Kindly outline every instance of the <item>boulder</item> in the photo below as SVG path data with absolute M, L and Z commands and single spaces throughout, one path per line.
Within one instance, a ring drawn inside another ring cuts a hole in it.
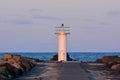
M 26 72 L 27 71 L 31 69 L 31 67 L 28 61 L 22 61 L 22 65 L 26 68 Z
M 13 55 L 8 53 L 5 53 L 4 56 L 4 60 L 7 60 L 13 58 Z
M 6 62 L 2 59 L 0 59 L 0 64 L 2 64 Z
M 112 70 L 119 71 L 120 73 L 120 64 L 114 64 L 116 65 L 112 65 L 111 68 Z
M 5 63 L 1 65 L 0 66 L 1 71 L 0 72 L 6 76 L 6 77 L 10 78 L 14 78 L 20 76 L 23 72 L 21 68 L 21 66 L 16 63 L 13 64 Z M 1 75 L 1 74 L 0 73 L 0 75 Z
M 73 60 L 69 55 L 67 52 L 67 61 L 73 61 Z
M 102 62 L 105 63 L 109 62 L 110 61 L 115 61 L 113 62 L 117 61 L 120 61 L 120 58 L 117 56 L 105 56 L 102 58 Z
M 26 71 L 26 67 L 22 64 L 22 62 L 17 63 L 22 67 L 22 71 L 25 72 Z
M 9 75 L 13 75 L 11 76 L 15 77 L 14 74 L 14 67 L 7 63 L 6 63 L 2 66 L 5 66 L 7 71 L 11 74 Z
M 35 65 L 33 62 L 29 62 L 29 63 L 32 69 Z
M 14 78 L 20 76 L 22 74 L 22 70 L 17 68 L 15 68 L 17 67 L 10 64 L 6 63 L 7 71 L 9 71 L 9 72 Z
M 53 61 L 58 61 L 58 54 L 57 54 L 53 56 L 50 60 Z
M 11 64 L 17 63 L 15 62 L 17 61 L 12 58 L 7 61 L 6 62 L 6 63 Z
M 14 68 L 13 70 L 14 74 L 14 77 L 20 77 L 18 76 L 22 75 L 22 73 L 23 73 L 21 69 Z
M 0 80 L 7 80 L 8 79 L 8 75 L 7 77 L 8 74 L 8 70 L 7 72 L 6 66 L 2 66 L 6 63 L 1 63 L 0 66 Z
M 98 59 L 94 62 L 98 63 L 102 63 L 102 60 L 100 59 Z
M 7 72 L 7 70 L 5 66 L 1 66 L 0 69 L 0 74 L 6 74 Z
M 18 69 L 21 69 L 22 71 L 22 67 L 17 63 L 10 64 L 12 65 L 12 66 Z
M 0 80 L 9 80 L 8 77 L 2 74 L 0 74 Z
M 16 61 L 20 61 L 21 60 L 21 56 L 19 55 L 13 55 L 13 59 Z
M 41 60 L 39 59 L 34 58 L 22 57 L 22 60 L 29 60 L 33 62 L 41 62 Z
M 116 62 L 110 61 L 106 63 L 106 66 L 110 69 L 112 66 L 113 65 L 119 64 Z
M 0 59 L 0 80 L 12 80 L 17 77 L 21 75 L 22 73 L 26 71 L 31 70 L 31 67 L 32 69 L 35 65 L 37 60 L 38 62 L 38 59 L 37 59 L 25 57 L 23 57 L 19 55 L 17 55 L 5 53 L 4 55 L 4 59 Z
M 1 65 L 0 66 L 0 80 L 7 80 L 12 79 L 12 76 L 9 71 L 7 67 L 7 64 L 5 63 Z M 9 65 L 9 67 L 10 67 L 10 66 Z

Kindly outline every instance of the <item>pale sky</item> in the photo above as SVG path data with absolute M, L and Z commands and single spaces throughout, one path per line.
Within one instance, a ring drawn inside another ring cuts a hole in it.
M 55 31 L 55 27 L 60 26 L 63 22 L 67 27 L 71 27 L 70 30 L 71 34 L 67 37 L 68 48 L 67 48 L 69 52 L 73 51 L 74 52 L 102 52 L 116 52 L 120 51 L 120 0 L 0 0 L 0 52 L 56 52 L 57 50 L 57 35 L 54 34 Z

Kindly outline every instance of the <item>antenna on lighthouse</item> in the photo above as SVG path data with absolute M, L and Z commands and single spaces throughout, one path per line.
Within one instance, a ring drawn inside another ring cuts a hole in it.
M 70 34 L 69 30 L 70 32 L 69 28 L 71 27 L 64 27 L 64 23 L 63 25 L 62 23 L 60 27 L 56 27 L 56 32 L 54 33 L 58 35 L 58 61 L 67 61 L 67 44 L 66 46 L 67 40 L 67 35 Z

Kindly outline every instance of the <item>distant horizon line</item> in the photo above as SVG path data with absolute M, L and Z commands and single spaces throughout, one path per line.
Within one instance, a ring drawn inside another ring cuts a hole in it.
M 119 53 L 120 51 L 68 51 L 70 52 L 66 52 L 69 53 Z M 17 51 L 19 52 L 15 51 L 10 51 L 12 52 L 8 51 L 4 51 L 0 52 L 1 53 L 57 53 L 59 52 L 55 52 L 47 51 L 49 52 L 40 51 L 42 52 L 34 51 L 36 52 L 32 51 L 27 52 L 29 51 Z

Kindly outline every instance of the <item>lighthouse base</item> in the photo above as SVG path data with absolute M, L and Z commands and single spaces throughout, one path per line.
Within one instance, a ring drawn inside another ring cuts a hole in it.
M 53 56 L 50 60 L 53 61 L 58 61 L 58 54 L 57 54 Z M 73 61 L 73 60 L 69 55 L 67 52 L 67 60 L 65 61 Z

